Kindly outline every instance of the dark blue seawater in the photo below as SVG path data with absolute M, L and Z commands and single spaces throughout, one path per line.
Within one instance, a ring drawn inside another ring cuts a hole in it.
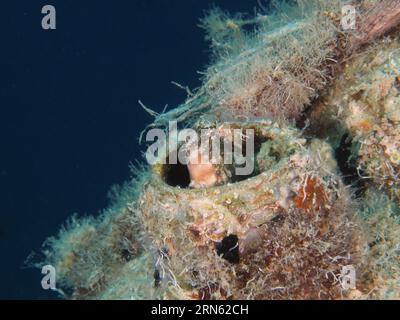
M 172 107 L 185 100 L 185 92 L 169 83 L 175 81 L 193 88 L 200 85 L 198 70 L 203 70 L 208 61 L 208 50 L 202 30 L 197 27 L 198 20 L 213 3 L 231 12 L 252 12 L 258 5 L 258 0 L 124 0 L 105 1 L 73 0 L 2 0 L 0 4 L 0 258 L 0 299 L 33 299 L 56 298 L 55 293 L 41 289 L 41 270 L 24 268 L 24 261 L 32 251 L 38 251 L 46 237 L 57 234 L 60 226 L 73 213 L 96 215 L 107 203 L 107 193 L 112 184 L 119 184 L 130 177 L 129 163 L 141 158 L 141 149 L 137 140 L 140 132 L 152 119 L 137 103 L 139 98 L 148 106 L 160 112 L 167 103 Z M 49 4 L 56 8 L 56 30 L 43 30 L 41 8 Z

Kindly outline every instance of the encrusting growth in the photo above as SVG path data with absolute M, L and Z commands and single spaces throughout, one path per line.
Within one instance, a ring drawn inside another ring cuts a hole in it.
M 400 199 L 400 144 L 400 84 L 400 43 L 396 29 L 400 22 L 400 1 L 365 0 L 356 2 L 358 30 L 343 31 L 340 24 L 343 1 L 299 0 L 296 7 L 284 5 L 269 14 L 260 14 L 248 19 L 242 15 L 231 16 L 215 8 L 201 23 L 213 50 L 213 61 L 204 74 L 203 85 L 176 109 L 158 114 L 145 107 L 155 118 L 149 128 L 165 128 L 172 119 L 200 133 L 203 128 L 220 130 L 251 129 L 254 133 L 254 171 L 246 176 L 234 174 L 236 164 L 200 164 L 195 161 L 207 156 L 201 149 L 192 149 L 187 165 L 165 163 L 160 159 L 153 164 L 136 171 L 137 178 L 119 189 L 112 205 L 97 218 L 74 219 L 58 236 L 47 241 L 44 248 L 44 261 L 56 267 L 59 286 L 66 298 L 87 299 L 390 299 L 400 297 Z M 344 268 L 353 268 L 355 277 L 353 286 L 343 286 Z M 244 138 L 243 146 L 250 142 Z

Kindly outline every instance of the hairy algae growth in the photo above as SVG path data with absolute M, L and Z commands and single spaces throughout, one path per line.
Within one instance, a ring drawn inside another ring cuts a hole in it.
M 44 262 L 56 268 L 59 288 L 66 298 L 89 299 L 377 299 L 400 298 L 399 152 L 400 122 L 399 114 L 400 44 L 396 30 L 400 9 L 399 1 L 357 1 L 359 30 L 345 32 L 339 27 L 343 1 L 299 0 L 295 6 L 280 4 L 272 12 L 260 12 L 250 19 L 243 15 L 232 16 L 216 8 L 200 21 L 212 50 L 212 62 L 204 73 L 202 86 L 194 92 L 189 91 L 185 102 L 169 112 L 158 114 L 144 107 L 156 117 L 149 128 L 165 128 L 170 120 L 178 121 L 183 127 L 224 129 L 253 128 L 256 134 L 255 174 L 238 178 L 229 173 L 230 167 L 218 166 L 207 168 L 215 178 L 205 185 L 195 180 L 202 175 L 187 174 L 190 168 L 158 162 L 135 171 L 136 178 L 117 190 L 113 205 L 96 218 L 74 218 L 55 236 L 44 244 Z M 356 272 L 356 287 L 342 287 L 342 268 L 351 265 Z

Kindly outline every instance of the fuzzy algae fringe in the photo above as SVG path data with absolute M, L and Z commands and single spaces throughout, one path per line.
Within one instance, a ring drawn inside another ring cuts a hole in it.
M 250 19 L 214 10 L 201 22 L 213 50 L 213 61 L 204 74 L 203 86 L 193 93 L 189 91 L 187 102 L 168 112 L 156 115 L 152 127 L 165 127 L 171 119 L 200 130 L 206 128 L 253 128 L 256 133 L 256 174 L 240 180 L 229 174 L 229 167 L 215 167 L 216 184 L 201 188 L 190 188 L 188 183 L 180 182 L 182 172 L 175 167 L 160 163 L 134 171 L 137 177 L 117 191 L 113 205 L 96 218 L 72 219 L 57 237 L 48 239 L 44 246 L 44 262 L 56 267 L 58 286 L 66 298 L 90 299 L 400 299 L 400 182 L 400 123 L 400 44 L 396 30 L 400 17 L 400 1 L 358 1 L 360 29 L 352 33 L 342 32 L 339 26 L 342 1 L 303 0 L 294 7 L 281 4 L 274 14 L 259 14 Z M 341 269 L 350 265 L 355 268 L 356 288 L 342 288 Z

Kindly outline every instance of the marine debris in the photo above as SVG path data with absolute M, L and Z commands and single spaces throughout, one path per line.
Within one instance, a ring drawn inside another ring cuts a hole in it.
M 355 30 L 343 30 L 341 23 L 345 1 L 299 0 L 295 6 L 281 5 L 272 12 L 260 12 L 250 19 L 240 15 L 232 16 L 215 8 L 200 22 L 213 51 L 212 62 L 204 73 L 203 84 L 196 92 L 188 92 L 188 98 L 183 104 L 170 111 L 159 114 L 144 107 L 156 117 L 147 129 L 166 129 L 172 120 L 181 125 L 179 132 L 189 128 L 196 134 L 208 129 L 207 140 L 219 135 L 217 146 L 232 145 L 237 131 L 243 148 L 232 162 L 197 162 L 210 155 L 208 149 L 197 148 L 198 144 L 186 144 L 182 154 L 176 151 L 183 146 L 178 144 L 159 153 L 151 164 L 135 171 L 136 177 L 120 188 L 112 205 L 96 218 L 72 219 L 57 237 L 51 238 L 44 245 L 44 262 L 56 267 L 58 283 L 66 298 L 83 299 L 399 299 L 400 292 L 400 41 L 397 27 L 400 23 L 400 1 L 363 0 L 352 4 L 357 14 Z M 187 163 L 170 161 L 180 154 L 186 156 Z M 231 153 L 221 147 L 217 155 L 223 158 Z M 250 164 L 251 173 L 237 174 Z M 251 158 L 245 157 L 248 146 L 254 151 Z

